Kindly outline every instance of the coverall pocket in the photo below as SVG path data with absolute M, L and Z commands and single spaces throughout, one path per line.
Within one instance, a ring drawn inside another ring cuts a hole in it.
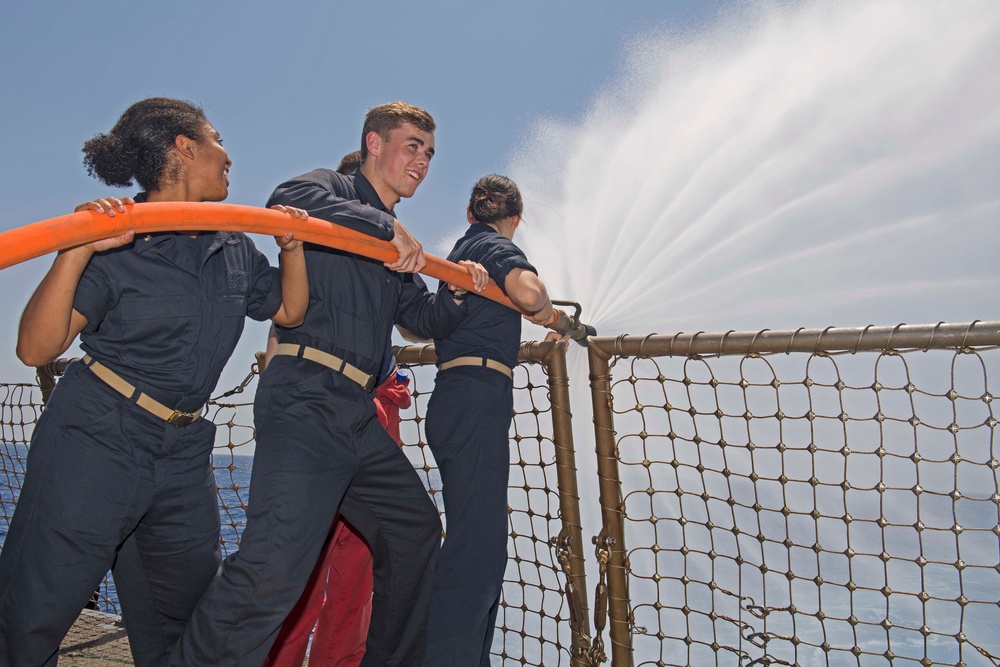
M 127 341 L 121 346 L 123 362 L 137 368 L 148 366 L 151 360 L 156 360 L 156 366 L 162 371 L 176 370 L 187 364 L 202 324 L 202 310 L 195 295 L 180 295 L 121 299 L 123 327 Z
M 176 494 L 180 501 L 182 509 L 177 515 L 179 522 L 176 533 L 198 543 L 218 541 L 220 529 L 219 498 L 216 489 L 216 480 L 211 458 L 217 426 L 204 418 L 186 428 L 183 439 L 178 445 L 180 456 L 174 456 L 169 465 Z
M 273 428 L 283 428 L 286 423 L 296 423 L 288 414 L 291 410 L 299 410 L 303 401 L 313 400 L 324 405 L 328 403 L 327 393 L 322 387 L 333 371 L 319 364 L 310 361 L 282 356 L 276 356 L 260 379 L 253 406 L 254 420 L 258 435 L 263 431 L 269 432 Z
M 52 443 L 37 443 L 45 448 L 47 461 L 42 488 L 39 494 L 39 515 L 46 524 L 59 532 L 86 540 L 99 540 L 112 536 L 121 529 L 135 491 L 138 475 L 129 444 L 120 430 L 120 411 L 116 408 L 99 420 L 82 425 L 64 424 L 51 431 Z
M 493 432 L 480 433 L 481 438 L 477 438 L 477 445 L 483 448 L 481 460 L 491 469 L 499 473 L 509 473 L 510 464 L 510 442 L 507 436 L 507 431 L 498 426 Z

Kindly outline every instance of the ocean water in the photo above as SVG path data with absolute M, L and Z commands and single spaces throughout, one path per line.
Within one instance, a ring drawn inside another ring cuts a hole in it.
M 248 501 L 253 455 L 215 455 L 212 460 L 218 489 L 223 558 L 237 550 L 237 545 L 246 521 L 245 507 Z

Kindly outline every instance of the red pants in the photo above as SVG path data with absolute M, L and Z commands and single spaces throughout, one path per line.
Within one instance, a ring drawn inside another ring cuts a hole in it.
M 298 602 L 289 614 L 265 662 L 263 667 L 301 667 L 306 655 L 309 638 L 314 626 L 316 630 L 310 655 L 310 663 L 318 667 L 355 667 L 359 665 L 364 654 L 371 611 L 373 578 L 372 571 L 372 556 L 367 544 L 354 528 L 338 516 L 334 523 L 327 543 Z
M 306 655 L 310 635 L 315 627 L 310 659 L 312 667 L 358 667 L 364 655 L 371 612 L 373 580 L 372 557 L 369 547 L 360 534 L 338 515 L 334 522 L 327 542 L 299 600 L 286 618 L 263 667 L 301 667 Z M 409 407 L 410 399 L 406 380 L 393 377 L 380 387 L 375 399 L 378 420 L 399 443 L 398 407 Z

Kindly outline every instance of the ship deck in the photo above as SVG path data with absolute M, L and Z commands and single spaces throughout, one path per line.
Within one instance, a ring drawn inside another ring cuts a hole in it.
M 134 664 L 132 658 L 124 626 L 119 616 L 99 611 L 84 610 L 79 617 L 64 640 L 60 649 L 59 661 L 60 667 L 114 667 Z
M 133 662 L 125 629 L 120 616 L 93 610 L 84 610 L 81 614 L 62 643 L 59 655 L 59 667 L 111 667 L 132 666 Z M 309 666 L 307 657 L 303 667 Z

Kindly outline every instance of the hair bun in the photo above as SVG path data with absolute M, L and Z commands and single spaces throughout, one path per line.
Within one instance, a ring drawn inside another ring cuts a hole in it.
M 113 186 L 127 187 L 133 184 L 132 178 L 135 170 L 135 151 L 131 149 L 119 135 L 113 133 L 109 134 L 99 134 L 85 143 L 83 148 L 85 164 L 89 175 L 96 176 L 107 184 Z
M 146 192 L 157 192 L 164 184 L 164 179 L 172 179 L 181 177 L 168 171 L 176 137 L 182 135 L 194 141 L 202 141 L 207 120 L 202 109 L 188 102 L 171 98 L 155 97 L 134 102 L 121 116 L 108 134 L 98 134 L 83 145 L 84 163 L 90 175 L 95 176 L 109 185 L 123 187 L 131 186 L 134 179 Z
M 469 208 L 474 218 L 478 222 L 490 224 L 515 215 L 520 215 L 523 210 L 523 203 L 521 195 L 515 183 L 506 177 L 495 174 L 490 174 L 480 179 L 473 188 L 470 200 Z

